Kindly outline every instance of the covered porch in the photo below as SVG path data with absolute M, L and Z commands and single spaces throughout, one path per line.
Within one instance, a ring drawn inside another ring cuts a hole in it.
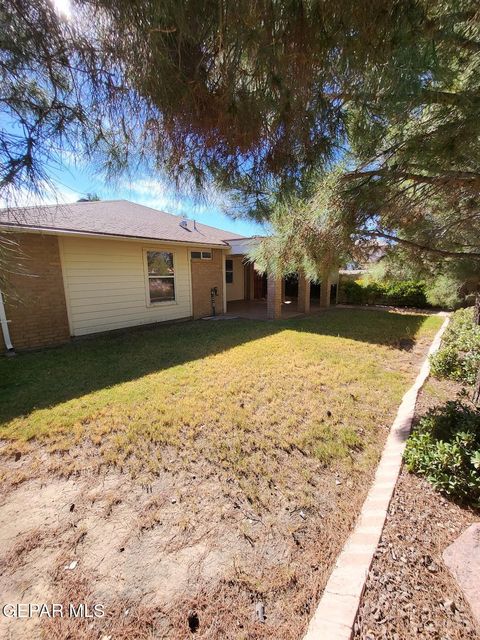
M 225 269 L 226 281 L 226 315 L 260 320 L 288 318 L 311 313 L 336 303 L 337 295 L 338 273 L 326 274 L 320 283 L 312 283 L 302 274 L 292 274 L 287 277 L 279 277 L 263 274 L 256 269 L 254 263 L 249 262 L 245 253 L 234 252 L 226 256 Z

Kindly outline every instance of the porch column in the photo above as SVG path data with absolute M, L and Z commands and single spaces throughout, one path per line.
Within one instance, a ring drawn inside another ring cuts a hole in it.
M 320 290 L 320 307 L 330 307 L 330 299 L 331 279 L 329 273 L 324 273 L 321 281 Z
M 281 317 L 282 291 L 282 278 L 272 275 L 268 275 L 267 282 L 267 319 L 277 319 Z
M 255 282 L 254 284 L 255 275 L 254 264 L 249 262 L 248 267 L 248 280 L 249 278 L 248 287 L 248 300 L 252 301 L 255 297 Z
M 306 278 L 303 274 L 299 273 L 298 276 L 298 292 L 297 309 L 299 313 L 303 313 L 308 314 L 310 311 L 310 280 Z
M 281 281 L 281 298 L 282 302 L 284 302 L 286 298 L 285 297 L 285 278 L 282 278 Z

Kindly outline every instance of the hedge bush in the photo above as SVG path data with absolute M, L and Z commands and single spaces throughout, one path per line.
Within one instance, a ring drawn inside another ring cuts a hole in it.
M 416 281 L 390 282 L 372 282 L 346 281 L 341 286 L 344 301 L 348 304 L 376 304 L 396 306 L 424 308 L 428 306 L 424 282 Z
M 438 378 L 446 378 L 467 384 L 474 384 L 480 363 L 480 326 L 474 324 L 473 320 L 474 308 L 459 309 L 453 314 L 442 341 L 442 345 L 438 352 L 431 357 L 431 373 Z
M 437 276 L 433 281 L 429 282 L 426 288 L 426 297 L 428 303 L 435 307 L 445 308 L 451 310 L 464 306 L 466 302 L 466 295 L 460 295 L 460 291 L 459 282 L 453 277 L 442 275 L 444 276 Z
M 454 499 L 465 504 L 480 506 L 480 411 L 468 407 L 457 401 L 451 401 L 428 412 L 421 419 L 407 442 L 404 456 L 408 469 L 424 476 L 437 490 Z

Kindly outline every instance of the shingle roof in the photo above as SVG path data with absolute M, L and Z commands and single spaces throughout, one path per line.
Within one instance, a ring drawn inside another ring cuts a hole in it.
M 111 200 L 107 201 L 81 202 L 72 204 L 30 207 L 13 209 L 0 209 L 0 226 L 14 228 L 38 230 L 63 233 L 67 232 L 181 242 L 226 246 L 229 239 L 240 238 L 244 236 L 189 220 L 186 228 L 180 225 L 183 218 L 125 200 Z

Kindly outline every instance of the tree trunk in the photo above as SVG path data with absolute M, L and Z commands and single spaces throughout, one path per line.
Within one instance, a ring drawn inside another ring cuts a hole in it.
M 478 407 L 480 407 L 480 367 L 477 372 L 476 382 L 475 383 L 472 400 L 474 405 Z
M 473 393 L 473 397 L 472 399 L 475 406 L 480 406 L 480 366 L 477 372 L 476 380 Z M 480 325 L 480 290 L 478 287 L 477 290 L 475 300 L 474 318 L 474 322 L 476 325 Z
M 477 288 L 476 296 L 475 299 L 474 318 L 474 322 L 476 325 L 480 325 L 480 289 Z

